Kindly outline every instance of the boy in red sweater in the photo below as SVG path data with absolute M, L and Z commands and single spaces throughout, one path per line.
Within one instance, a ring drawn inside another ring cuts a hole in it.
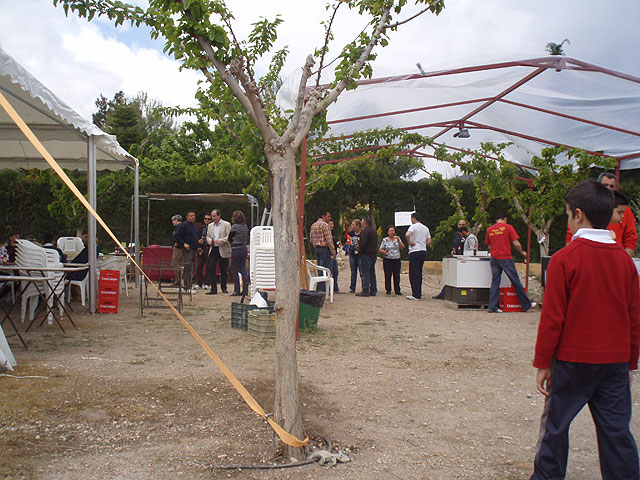
M 568 433 L 571 422 L 583 407 L 588 404 L 596 426 L 602 479 L 640 479 L 637 447 L 629 428 L 631 413 L 630 370 L 637 370 L 640 339 L 640 299 L 638 275 L 632 260 L 610 236 L 606 228 L 611 218 L 614 205 L 613 195 L 605 186 L 593 181 L 586 181 L 571 190 L 565 198 L 569 226 L 573 236 L 572 242 L 552 257 L 547 270 L 547 281 L 533 364 L 538 370 L 536 381 L 538 390 L 546 397 L 532 479 L 565 479 L 568 451 Z

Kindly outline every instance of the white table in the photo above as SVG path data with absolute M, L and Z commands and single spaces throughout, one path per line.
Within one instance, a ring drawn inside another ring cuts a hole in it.
M 55 295 L 55 291 L 64 280 L 65 276 L 61 275 L 58 280 L 53 286 L 51 282 L 57 279 L 51 274 L 61 272 L 69 273 L 83 271 L 89 268 L 88 264 L 64 264 L 67 265 L 74 265 L 76 266 L 52 267 L 27 267 L 15 265 L 7 266 L 0 266 L 0 272 L 5 271 L 13 271 L 18 270 L 28 274 L 25 276 L 6 276 L 16 282 L 15 278 L 27 282 L 37 282 L 44 281 L 48 285 L 51 291 L 47 297 L 46 291 L 42 291 L 37 287 L 40 292 L 45 298 L 45 302 L 47 313 L 51 315 L 64 333 L 66 333 L 53 308 L 48 305 L 48 299 Z M 65 303 L 61 303 L 62 307 L 72 325 L 76 327 L 70 312 Z M 26 332 L 31 328 L 37 317 L 28 325 Z M 44 318 L 40 324 L 44 323 Z
M 35 283 L 38 290 L 43 295 L 45 295 L 44 286 L 42 286 L 42 290 L 37 284 L 39 282 L 48 282 L 56 279 L 52 276 L 27 276 L 7 275 L 0 277 L 0 283 L 18 282 L 22 282 L 22 281 Z M 5 320 L 8 320 L 12 327 L 15 333 L 4 335 L 7 337 L 18 336 L 26 350 L 27 344 L 14 323 L 10 316 L 10 308 L 8 311 L 0 299 L 0 307 L 3 311 L 5 315 L 0 323 L 0 326 L 4 324 Z M 64 329 L 55 315 L 54 316 L 55 320 L 63 331 L 64 333 Z M 47 308 L 50 310 L 47 303 Z

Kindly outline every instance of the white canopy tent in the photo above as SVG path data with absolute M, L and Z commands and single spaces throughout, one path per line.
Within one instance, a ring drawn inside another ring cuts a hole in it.
M 563 145 L 613 157 L 618 160 L 620 169 L 640 168 L 640 78 L 564 56 L 551 56 L 539 58 L 504 58 L 475 62 L 469 66 L 448 67 L 432 71 L 359 81 L 357 89 L 344 92 L 328 110 L 329 136 L 350 135 L 357 131 L 390 126 L 416 132 L 434 139 L 434 147 L 445 145 L 453 150 L 478 148 L 481 142 L 512 143 L 506 152 L 507 158 L 515 163 L 525 165 L 546 146 Z M 286 110 L 294 105 L 299 76 L 287 80 L 278 94 L 280 105 Z M 424 158 L 427 169 L 443 168 L 433 160 L 433 147 L 419 146 L 405 153 Z M 323 158 L 312 158 L 309 164 L 322 163 Z M 461 129 L 466 129 L 462 136 L 453 137 Z
M 135 233 L 136 259 L 139 260 L 138 179 L 138 161 L 124 150 L 118 143 L 115 136 L 107 134 L 78 114 L 25 69 L 0 47 L 0 92 L 17 112 L 60 166 L 67 169 L 88 169 L 88 202 L 96 210 L 96 171 L 105 169 L 116 170 L 131 166 L 135 173 Z M 49 168 L 48 164 L 18 128 L 4 109 L 0 108 L 0 168 L 22 169 Z M 93 313 L 96 308 L 96 296 L 97 288 L 95 262 L 96 258 L 90 254 L 90 284 L 94 286 L 90 290 L 90 308 Z M 89 215 L 89 251 L 96 251 L 96 219 Z

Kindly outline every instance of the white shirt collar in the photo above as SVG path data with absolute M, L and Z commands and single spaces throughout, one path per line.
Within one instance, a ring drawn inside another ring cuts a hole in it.
M 578 238 L 582 238 L 596 242 L 600 243 L 609 244 L 614 244 L 615 240 L 612 239 L 608 230 L 601 229 L 585 228 L 581 228 L 572 236 L 572 240 Z

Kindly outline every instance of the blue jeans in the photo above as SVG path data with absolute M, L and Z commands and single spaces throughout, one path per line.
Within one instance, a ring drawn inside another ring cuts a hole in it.
M 332 276 L 334 279 L 334 291 L 337 292 L 339 291 L 338 281 L 338 277 L 339 271 L 338 264 L 336 259 L 332 259 L 332 265 L 331 272 Z
M 327 268 L 332 272 L 333 261 L 331 253 L 329 247 L 315 247 L 315 251 L 317 263 L 320 266 Z M 317 284 L 317 291 L 326 292 L 326 282 L 321 282 Z
M 377 295 L 377 283 L 375 269 L 375 265 L 377 258 L 376 256 L 366 255 L 360 254 L 360 271 L 362 282 L 363 293 L 368 293 L 371 295 Z
M 355 292 L 358 273 L 359 268 L 360 264 L 360 255 L 354 255 L 353 253 L 349 255 L 350 268 L 351 270 L 351 275 L 350 290 Z
M 521 283 L 517 273 L 514 261 L 511 259 L 497 259 L 491 258 L 490 263 L 492 278 L 488 310 L 497 310 L 499 307 L 499 300 L 501 275 L 504 270 L 511 283 L 519 300 L 523 311 L 528 311 L 531 307 L 531 301 L 527 296 Z

